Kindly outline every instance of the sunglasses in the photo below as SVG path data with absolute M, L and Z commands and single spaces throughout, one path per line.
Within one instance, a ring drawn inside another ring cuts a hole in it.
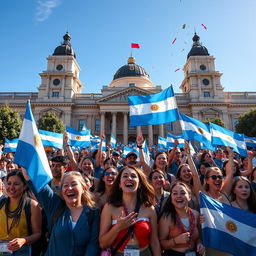
M 213 175 L 208 178 L 213 178 L 211 179 L 216 180 L 218 178 L 219 179 L 223 179 L 223 176 L 219 175 Z
M 109 175 L 113 176 L 116 176 L 118 174 L 115 172 L 106 172 L 105 171 L 104 176 L 111 176 Z

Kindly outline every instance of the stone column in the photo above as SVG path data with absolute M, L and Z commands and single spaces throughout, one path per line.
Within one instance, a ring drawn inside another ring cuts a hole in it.
M 159 126 L 159 136 L 164 137 L 164 126 L 165 125 L 161 124 Z
M 101 134 L 104 133 L 105 135 L 105 112 L 100 112 L 101 117 L 100 130 Z
M 71 124 L 71 110 L 65 110 L 64 113 L 65 113 L 64 116 L 64 121 L 66 125 L 70 126 Z
M 123 144 L 127 145 L 128 141 L 128 119 L 127 115 L 128 117 L 128 112 L 123 112 Z
M 116 117 L 117 113 L 116 112 L 112 112 L 112 129 L 111 133 L 116 137 Z
M 148 125 L 148 145 L 151 147 L 153 144 L 153 129 L 152 125 Z

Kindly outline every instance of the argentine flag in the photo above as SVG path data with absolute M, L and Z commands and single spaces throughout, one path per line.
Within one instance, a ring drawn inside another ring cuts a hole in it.
M 216 146 L 220 145 L 229 146 L 233 148 L 233 150 L 243 156 L 247 157 L 247 150 L 243 134 L 236 133 L 220 126 L 212 123 L 210 123 L 212 138 L 212 144 Z
M 16 152 L 16 150 L 18 142 L 19 139 L 17 138 L 10 140 L 6 138 L 5 139 L 4 148 L 3 153 Z
M 139 156 L 139 153 L 136 149 L 127 147 L 125 146 L 123 150 L 123 152 L 122 157 L 125 158 L 126 158 L 126 157 L 128 153 L 133 152 L 138 156 Z
M 160 136 L 158 136 L 158 149 L 161 149 L 166 150 L 167 146 L 167 139 Z
M 39 132 L 42 142 L 44 146 L 44 147 L 49 146 L 59 149 L 62 149 L 63 147 L 63 134 L 59 133 L 51 132 L 43 130 L 39 130 Z
M 256 147 L 256 137 L 249 137 L 245 135 L 244 134 L 244 139 L 247 147 Z
M 110 144 L 113 149 L 116 147 L 116 137 L 112 134 L 111 133 Z
M 40 192 L 44 186 L 50 182 L 52 178 L 52 174 L 49 165 L 42 142 L 30 107 L 30 102 L 28 102 L 26 108 L 25 116 L 24 118 L 22 127 L 18 143 L 14 160 L 14 164 L 15 163 L 26 169 L 29 176 L 37 192 Z
M 209 126 L 198 120 L 191 117 L 189 117 L 182 113 L 180 113 L 180 118 L 181 116 L 180 122 L 182 129 L 184 137 L 187 141 L 194 140 L 195 140 L 201 143 L 207 148 L 213 151 L 215 150 L 215 148 L 212 144 L 211 139 L 212 141 L 212 138 Z
M 148 146 L 146 141 L 145 139 L 142 145 L 143 151 L 142 150 L 144 158 L 144 159 L 147 164 L 151 167 L 150 154 L 148 148 Z
M 222 203 L 200 192 L 200 213 L 204 215 L 205 221 L 202 225 L 203 245 L 206 247 L 212 248 L 230 253 L 235 256 L 256 256 L 256 215 L 247 211 Z
M 78 131 L 71 127 L 67 126 L 66 125 L 66 130 L 68 134 L 69 140 L 69 142 L 71 146 L 83 148 L 84 147 L 89 147 L 91 143 L 90 136 L 90 130 L 86 130 Z
M 178 120 L 179 118 L 177 106 L 172 86 L 159 93 L 147 95 L 133 96 L 128 96 L 128 101 L 130 108 L 130 126 L 156 125 L 161 124 L 172 122 Z
M 177 139 L 179 143 L 177 146 L 177 147 L 182 148 L 184 147 L 184 140 L 183 135 L 179 135 L 175 136 L 170 133 L 168 133 L 167 138 L 167 148 L 169 149 L 173 148 L 175 143 L 175 139 Z

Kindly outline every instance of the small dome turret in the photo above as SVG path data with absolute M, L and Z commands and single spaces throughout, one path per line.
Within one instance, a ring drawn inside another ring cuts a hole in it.
M 193 40 L 193 44 L 191 49 L 187 56 L 187 60 L 190 56 L 209 56 L 209 54 L 207 48 L 201 44 L 199 40 L 200 40 L 200 37 L 195 33 L 192 39 Z
M 75 53 L 71 46 L 70 39 L 71 41 L 71 37 L 69 33 L 67 31 L 66 33 L 63 37 L 64 41 L 63 42 L 60 46 L 56 47 L 53 54 L 54 56 L 58 55 L 63 56 L 61 55 L 67 56 L 65 55 L 73 56 L 75 59 L 76 57 Z

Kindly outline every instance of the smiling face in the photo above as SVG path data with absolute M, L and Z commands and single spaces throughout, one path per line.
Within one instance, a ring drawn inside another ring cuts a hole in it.
M 236 184 L 233 191 L 234 194 L 237 199 L 246 200 L 249 198 L 251 191 L 249 183 L 245 180 L 238 180 L 236 183 Z
M 7 181 L 6 187 L 6 191 L 9 198 L 17 199 L 21 197 L 24 192 L 26 188 L 26 186 L 23 182 L 19 176 L 15 175 L 14 176 L 10 176 Z
M 185 165 L 181 168 L 180 173 L 180 179 L 186 183 L 190 183 L 190 182 L 192 178 L 192 173 L 189 167 L 190 166 Z
M 222 187 L 223 180 L 223 176 L 221 171 L 217 168 L 214 168 L 210 170 L 212 171 L 207 172 L 206 182 L 209 186 L 209 188 L 216 191 L 220 191 Z
M 163 175 L 164 174 L 162 174 L 158 172 L 154 172 L 154 174 L 152 176 L 152 182 L 151 180 L 152 185 L 156 191 L 157 190 L 163 188 L 165 183 L 165 179 Z
M 105 184 L 105 185 L 110 186 L 112 186 L 114 182 L 116 179 L 118 173 L 117 172 L 115 168 L 109 168 L 104 172 L 103 176 L 104 174 L 103 180 Z
M 90 159 L 84 159 L 81 165 L 81 167 L 82 171 L 89 175 L 92 175 L 93 171 L 93 164 Z
M 156 157 L 155 162 L 155 164 L 157 169 L 164 170 L 167 164 L 167 158 L 166 154 L 160 154 Z
M 171 201 L 174 206 L 176 209 L 180 209 L 188 207 L 188 202 L 190 201 L 191 197 L 186 187 L 180 184 L 175 184 L 171 191 Z
M 51 169 L 53 177 L 56 179 L 61 179 L 66 169 L 62 162 L 56 162 L 52 161 L 51 165 Z
M 139 177 L 136 171 L 132 169 L 128 168 L 125 168 L 122 173 L 121 175 L 120 184 L 120 188 L 122 189 L 123 193 L 132 193 L 137 192 L 139 185 Z
M 76 206 L 80 206 L 81 204 L 81 200 L 84 190 L 82 186 L 81 181 L 79 177 L 74 175 L 69 175 L 65 177 L 64 178 L 62 182 L 62 187 L 61 191 L 62 197 L 68 206 L 72 206 L 70 207 Z

